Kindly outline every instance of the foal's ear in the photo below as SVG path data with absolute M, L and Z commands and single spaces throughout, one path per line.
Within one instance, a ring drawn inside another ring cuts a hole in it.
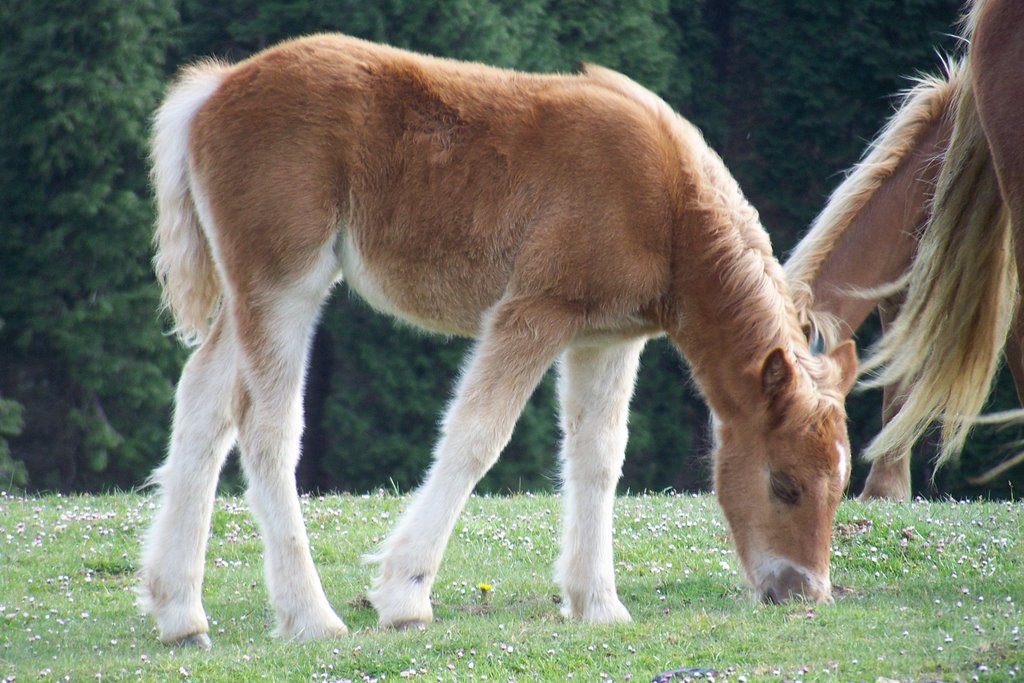
M 795 382 L 795 371 L 784 350 L 777 347 L 768 355 L 763 364 L 761 372 L 761 382 L 762 394 L 767 403 L 769 417 L 773 424 L 781 423 L 785 417 L 786 410 Z
M 829 358 L 836 363 L 840 370 L 841 381 L 839 389 L 844 396 L 847 395 L 853 386 L 857 376 L 858 362 L 855 342 L 848 340 L 839 345 L 829 353 Z

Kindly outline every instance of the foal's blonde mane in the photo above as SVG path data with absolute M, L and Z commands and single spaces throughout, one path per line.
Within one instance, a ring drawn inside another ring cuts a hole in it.
M 808 402 L 801 406 L 792 406 L 793 419 L 809 419 L 825 407 L 842 407 L 844 398 L 838 388 L 838 367 L 811 354 L 799 320 L 784 270 L 773 254 L 770 238 L 760 221 L 758 212 L 747 202 L 735 180 L 716 153 L 708 149 L 704 161 L 704 173 L 717 197 L 711 204 L 723 214 L 721 224 L 733 226 L 734 231 L 722 234 L 719 243 L 708 247 L 720 253 L 720 271 L 727 299 L 726 306 L 742 324 L 736 332 L 739 342 L 745 348 L 766 352 L 780 345 L 815 387 L 816 391 L 803 393 Z M 753 311 L 770 311 L 770 317 L 749 315 Z
M 808 417 L 820 411 L 822 399 L 829 407 L 842 407 L 844 398 L 838 388 L 838 368 L 810 355 L 785 272 L 773 253 L 770 237 L 761 223 L 758 212 L 746 199 L 736 181 L 718 154 L 707 145 L 698 129 L 677 113 L 659 97 L 622 74 L 596 65 L 584 64 L 581 71 L 594 83 L 610 89 L 637 102 L 654 115 L 666 133 L 678 148 L 699 151 L 700 174 L 706 182 L 701 184 L 702 195 L 696 198 L 702 210 L 715 214 L 719 225 L 733 228 L 716 232 L 717 242 L 701 246 L 717 254 L 719 270 L 728 300 L 726 307 L 739 324 L 735 332 L 737 344 L 745 348 L 767 352 L 780 345 L 817 389 L 805 395 L 814 399 L 792 413 Z M 750 316 L 749 311 L 768 311 L 768 317 Z
M 801 324 L 816 330 L 823 336 L 827 349 L 839 342 L 839 321 L 827 312 L 815 311 L 812 285 L 833 249 L 840 241 L 844 233 L 877 191 L 900 166 L 914 147 L 922 131 L 947 114 L 957 82 L 966 75 L 962 62 L 947 56 L 943 61 L 943 75 L 923 75 L 916 78 L 913 86 L 902 95 L 898 109 L 867 148 L 865 155 L 849 172 L 844 180 L 833 192 L 824 208 L 786 262 L 785 269 Z

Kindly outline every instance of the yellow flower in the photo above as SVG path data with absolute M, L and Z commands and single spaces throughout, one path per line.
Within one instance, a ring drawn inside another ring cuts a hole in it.
M 477 585 L 482 594 L 486 594 L 492 590 L 492 585 L 482 582 Z

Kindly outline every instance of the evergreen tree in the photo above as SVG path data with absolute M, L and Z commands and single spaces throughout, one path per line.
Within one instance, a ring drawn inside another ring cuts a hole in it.
M 149 266 L 152 217 L 147 186 L 146 142 L 148 121 L 162 84 L 162 62 L 175 16 L 171 0 L 96 0 L 86 3 L 60 0 L 0 4 L 0 158 L 0 228 L 4 246 L 0 253 L 0 318 L 5 322 L 0 332 L 0 390 L 24 406 L 24 433 L 11 440 L 14 456 L 27 465 L 32 487 L 75 488 L 137 483 L 162 454 L 171 375 L 177 360 L 171 342 L 163 337 L 155 315 L 158 297 Z
M 770 228 L 779 254 L 794 244 L 838 181 L 837 175 L 854 163 L 892 110 L 893 95 L 912 85 L 909 78 L 923 71 L 935 71 L 939 64 L 936 49 L 953 49 L 956 40 L 949 35 L 962 6 L 961 0 L 857 0 L 794 0 L 790 2 L 764 2 L 760 0 L 725 0 L 715 11 L 728 15 L 719 37 L 725 49 L 721 77 L 725 110 L 730 112 L 729 137 L 719 151 Z
M 0 398 L 0 490 L 24 487 L 28 481 L 27 471 L 23 462 L 12 458 L 8 441 L 5 437 L 19 435 L 23 429 L 23 407 L 15 401 Z

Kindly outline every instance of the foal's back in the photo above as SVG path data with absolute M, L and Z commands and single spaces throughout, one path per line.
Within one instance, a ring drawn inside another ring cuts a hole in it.
M 422 56 L 337 35 L 321 35 L 289 42 L 229 69 L 219 88 L 196 115 L 191 141 L 196 177 L 211 208 L 220 258 L 237 288 L 272 289 L 310 266 L 325 248 L 333 249 L 347 282 L 374 306 L 433 330 L 470 335 L 478 332 L 482 313 L 506 293 L 526 286 L 566 305 L 578 306 L 596 330 L 643 327 L 667 286 L 670 229 L 679 207 L 678 178 L 685 165 L 664 124 L 645 105 L 584 75 L 534 75 Z

